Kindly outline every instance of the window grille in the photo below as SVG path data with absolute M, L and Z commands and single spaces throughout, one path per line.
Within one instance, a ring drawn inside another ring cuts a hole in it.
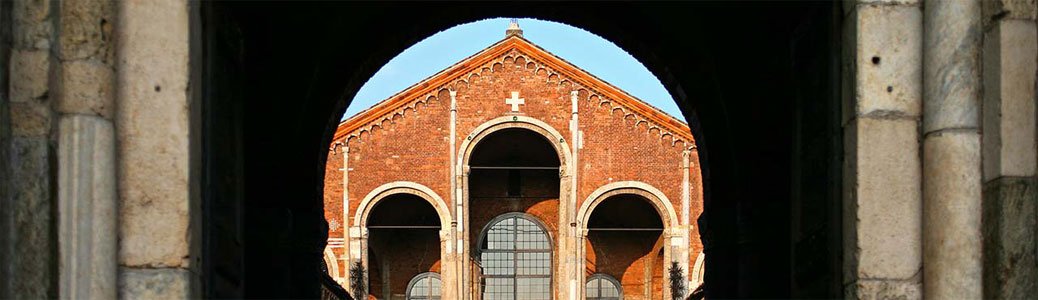
M 415 276 L 408 285 L 406 296 L 406 300 L 441 300 L 441 280 L 438 273 L 428 272 Z
M 588 279 L 585 295 L 587 300 L 622 300 L 622 295 L 621 288 L 619 282 L 611 276 L 603 274 L 595 274 Z
M 525 215 L 516 213 L 503 215 L 491 222 L 482 239 L 480 255 L 483 276 L 482 299 L 487 300 L 550 300 L 552 296 L 551 281 L 552 260 L 551 255 L 551 243 L 545 229 L 537 222 Z

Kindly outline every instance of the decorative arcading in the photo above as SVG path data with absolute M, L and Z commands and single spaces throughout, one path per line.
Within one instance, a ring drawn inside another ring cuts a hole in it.
M 481 77 L 488 73 L 493 73 L 495 69 L 502 68 L 508 64 L 515 64 L 521 57 L 525 65 L 522 69 L 531 71 L 535 74 L 541 74 L 542 70 L 546 79 L 545 83 L 560 86 L 567 84 L 571 85 L 573 90 L 587 92 L 587 97 L 583 100 L 590 105 L 597 102 L 597 108 L 606 108 L 612 116 L 618 110 L 624 121 L 631 117 L 634 121 L 632 126 L 636 129 L 644 123 L 646 134 L 655 135 L 662 141 L 670 141 L 672 147 L 680 143 L 683 149 L 691 149 L 695 148 L 694 144 L 684 140 L 674 133 L 667 131 L 659 124 L 654 123 L 648 118 L 635 114 L 613 100 L 597 94 L 594 90 L 581 85 L 539 61 L 530 58 L 516 49 L 512 50 L 474 69 L 468 73 L 457 78 L 409 102 L 397 111 L 356 130 L 344 138 L 346 147 L 354 139 L 361 139 L 389 125 L 411 113 L 415 113 L 420 109 L 420 105 L 427 105 L 429 101 L 436 99 L 437 95 L 443 92 L 453 90 L 461 84 L 467 85 L 476 77 Z

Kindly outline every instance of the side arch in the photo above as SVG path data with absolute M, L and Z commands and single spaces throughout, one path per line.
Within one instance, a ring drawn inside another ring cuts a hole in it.
M 593 210 L 606 199 L 612 196 L 622 194 L 634 194 L 643 196 L 655 207 L 663 222 L 666 229 L 674 228 L 680 224 L 677 217 L 677 213 L 670 201 L 660 190 L 646 183 L 638 181 L 620 181 L 607 184 L 600 187 L 590 194 L 588 198 L 582 203 L 577 215 L 578 226 L 582 230 L 586 230 L 588 221 Z
M 337 259 L 335 254 L 330 248 L 326 247 L 324 251 L 324 259 L 327 269 L 328 273 L 331 277 L 337 281 L 341 281 L 344 276 L 340 272 Z
M 441 230 L 449 228 L 452 221 L 450 213 L 447 205 L 441 197 L 429 188 L 418 183 L 407 181 L 396 181 L 379 186 L 368 193 L 358 206 L 354 216 L 354 227 L 364 227 L 367 223 L 367 218 L 375 204 L 386 197 L 397 194 L 409 194 L 414 195 L 429 202 L 436 211 L 439 217 L 441 225 Z
M 694 264 L 693 271 L 690 279 L 692 283 L 688 288 L 689 291 L 692 291 L 699 287 L 703 282 L 704 273 L 705 253 L 699 253 Z

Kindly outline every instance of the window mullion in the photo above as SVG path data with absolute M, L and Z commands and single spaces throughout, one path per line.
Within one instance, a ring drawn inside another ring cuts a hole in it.
M 512 235 L 513 251 L 513 279 L 512 277 L 513 285 L 513 291 L 512 300 L 518 300 L 518 258 L 519 254 L 518 241 L 518 217 L 512 221 L 513 231 Z

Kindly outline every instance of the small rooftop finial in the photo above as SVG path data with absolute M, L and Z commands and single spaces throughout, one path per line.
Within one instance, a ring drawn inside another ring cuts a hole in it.
M 518 26 L 518 23 L 516 18 L 510 18 L 510 23 L 507 29 L 506 30 L 506 37 L 508 37 L 514 35 L 522 37 L 523 33 L 522 29 Z

